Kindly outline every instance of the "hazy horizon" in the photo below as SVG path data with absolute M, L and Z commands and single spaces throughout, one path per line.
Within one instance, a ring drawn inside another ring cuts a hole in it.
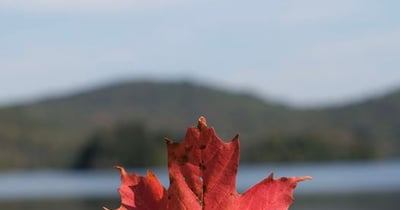
M 279 104 L 293 108 L 304 109 L 326 108 L 350 105 L 356 103 L 393 93 L 400 90 L 399 88 L 389 88 L 384 91 L 377 91 L 347 100 L 312 104 L 300 104 L 292 103 L 281 98 L 275 97 L 264 96 L 248 88 L 238 88 L 204 82 L 204 81 L 187 78 L 165 78 L 161 79 L 159 78 L 139 77 L 137 78 L 129 78 L 109 80 L 107 81 L 95 82 L 81 86 L 54 91 L 46 91 L 26 97 L 15 98 L 5 102 L 0 102 L 0 108 L 33 103 L 67 97 L 98 90 L 116 85 L 134 82 L 144 82 L 167 83 L 176 83 L 187 82 L 194 85 L 199 85 L 233 93 L 242 93 L 249 94 L 260 99 L 265 101 L 267 103 Z

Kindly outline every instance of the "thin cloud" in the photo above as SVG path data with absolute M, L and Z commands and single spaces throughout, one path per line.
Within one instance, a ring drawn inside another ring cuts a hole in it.
M 341 0 L 331 1 L 309 0 L 303 0 L 299 1 L 292 1 L 291 4 L 287 4 L 284 10 L 282 11 L 280 19 L 281 22 L 290 26 L 293 26 L 301 24 L 314 24 L 319 23 L 328 24 L 333 22 L 344 21 L 351 19 L 357 19 L 358 16 L 361 19 L 369 19 L 366 17 L 375 16 L 381 13 L 380 10 L 382 9 L 380 4 L 376 2 L 365 0 Z
M 1 95 L 27 95 L 33 89 L 38 93 L 50 87 L 54 91 L 60 83 L 66 88 L 92 81 L 102 81 L 106 78 L 124 75 L 161 75 L 168 78 L 183 76 L 197 80 L 210 81 L 238 89 L 250 88 L 262 95 L 272 96 L 296 104 L 321 104 L 344 98 L 349 99 L 358 94 L 364 94 L 376 88 L 384 88 L 400 80 L 399 68 L 400 44 L 398 38 L 400 34 L 396 20 L 399 16 L 389 1 L 342 0 L 325 2 L 317 0 L 269 1 L 240 1 L 130 0 L 119 0 L 55 1 L 51 0 L 33 1 L 0 1 L 0 12 L 7 17 L 0 20 L 4 27 L 0 36 L 0 70 L 7 71 L 9 76 L 0 78 L 1 90 L 14 90 Z M 13 78 L 28 70 L 32 71 L 17 81 L 26 84 L 16 92 Z M 43 78 L 47 75 L 61 76 L 53 79 L 51 84 Z M 32 78 L 37 78 L 39 86 L 32 83 Z M 91 75 L 84 80 L 81 75 Z
M 146 9 L 154 9 L 166 7 L 176 5 L 185 1 L 179 0 L 167 0 L 169 1 L 161 0 L 60 0 L 56 1 L 52 0 L 34 0 L 30 1 L 20 0 L 4 0 L 0 2 L 0 10 L 11 11 L 23 12 L 28 13 L 113 13 L 134 11 Z

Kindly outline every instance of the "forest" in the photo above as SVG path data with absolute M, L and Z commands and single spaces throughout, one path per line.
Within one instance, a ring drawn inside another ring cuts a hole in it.
M 198 117 L 203 115 L 207 117 L 209 126 L 218 128 L 217 133 L 227 142 L 237 134 L 240 134 L 241 161 L 252 163 L 292 161 L 319 161 L 391 159 L 400 157 L 400 133 L 397 128 L 400 124 L 400 92 L 395 91 L 382 95 L 344 105 L 318 108 L 297 108 L 276 102 L 262 99 L 249 92 L 232 91 L 186 81 L 174 82 L 144 81 L 128 81 L 86 90 L 72 94 L 46 98 L 0 108 L 0 169 L 24 168 L 109 168 L 113 165 L 118 164 L 134 167 L 142 167 L 154 165 L 164 165 L 166 157 L 164 137 L 178 141 L 183 139 L 187 128 L 195 125 Z

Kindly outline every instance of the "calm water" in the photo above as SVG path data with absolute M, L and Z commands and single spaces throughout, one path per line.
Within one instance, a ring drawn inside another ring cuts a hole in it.
M 241 166 L 239 170 L 237 187 L 242 191 L 264 178 L 273 170 L 275 177 L 284 176 L 296 176 L 308 175 L 312 176 L 313 180 L 300 183 L 297 188 L 295 196 L 296 200 L 290 210 L 303 210 L 307 209 L 330 210 L 336 209 L 355 210 L 364 209 L 368 210 L 373 209 L 387 210 L 392 209 L 398 209 L 398 200 L 400 196 L 400 160 L 395 161 L 375 162 L 318 163 L 286 164 L 276 164 Z M 0 173 L 0 209 L 16 210 L 29 209 L 33 210 L 37 209 L 46 210 L 55 209 L 60 210 L 67 209 L 82 210 L 101 209 L 101 206 L 117 207 L 119 202 L 117 191 L 119 184 L 119 174 L 116 170 L 88 171 L 48 171 L 17 171 Z M 166 186 L 168 182 L 166 169 L 152 169 Z M 144 174 L 145 170 L 129 170 Z

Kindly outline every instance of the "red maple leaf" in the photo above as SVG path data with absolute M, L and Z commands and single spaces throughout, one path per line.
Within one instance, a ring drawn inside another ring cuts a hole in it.
M 216 134 L 213 128 L 207 127 L 205 118 L 201 116 L 197 127 L 188 128 L 185 138 L 182 142 L 174 142 L 166 140 L 168 152 L 168 164 L 170 183 L 168 190 L 165 189 L 155 175 L 149 171 L 147 176 L 143 177 L 136 174 L 128 174 L 123 167 L 119 167 L 122 181 L 119 191 L 121 198 L 121 206 L 116 210 L 287 210 L 293 200 L 293 192 L 298 182 L 312 178 L 307 176 L 274 179 L 272 174 L 240 195 L 236 190 L 236 177 L 239 159 L 239 139 L 237 135 L 230 143 L 223 142 Z

